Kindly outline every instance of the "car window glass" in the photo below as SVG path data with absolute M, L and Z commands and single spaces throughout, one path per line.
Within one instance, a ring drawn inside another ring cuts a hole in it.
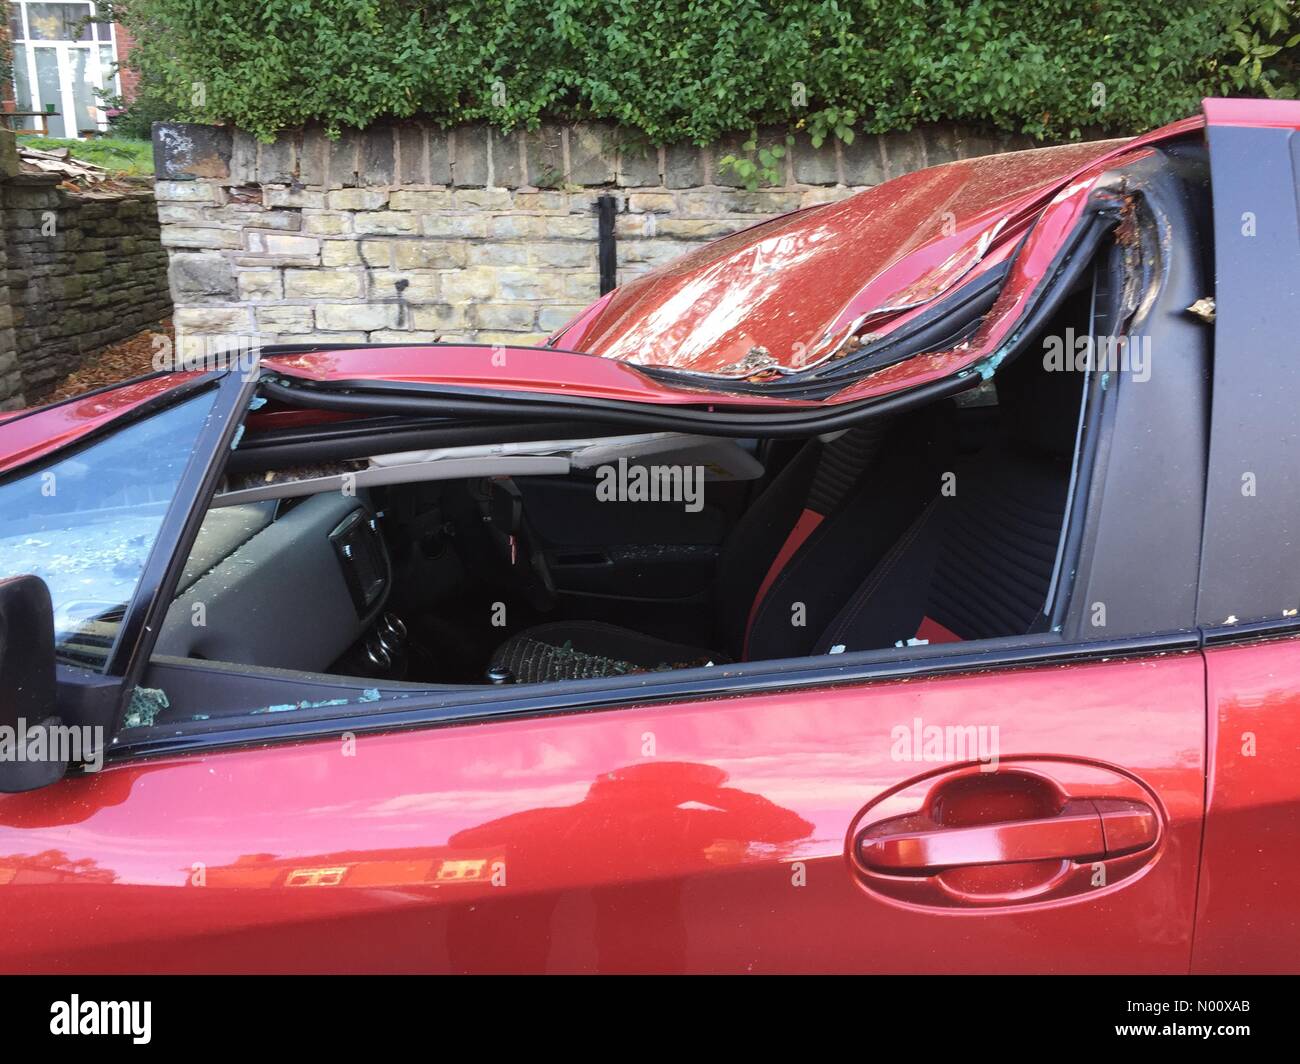
M 57 655 L 65 663 L 102 670 L 111 654 L 122 618 L 136 588 L 198 434 L 215 400 L 211 393 L 187 401 L 117 431 L 86 447 L 0 485 L 0 577 L 32 573 L 44 579 L 53 602 Z

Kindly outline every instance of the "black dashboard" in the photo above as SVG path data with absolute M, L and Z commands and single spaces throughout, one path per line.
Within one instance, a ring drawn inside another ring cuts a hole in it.
M 255 502 L 208 511 L 156 645 L 157 654 L 323 673 L 363 636 L 382 611 L 391 587 L 391 562 L 373 511 L 365 497 L 326 492 L 294 502 Z

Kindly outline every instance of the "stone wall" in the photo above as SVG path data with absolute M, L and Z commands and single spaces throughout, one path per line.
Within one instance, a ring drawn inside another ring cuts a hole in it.
M 8 280 L 8 244 L 0 238 L 0 410 L 16 409 L 26 405 L 17 351 L 17 343 L 13 325 L 13 317 Z M 14 135 L 9 131 L 0 129 L 0 177 L 18 172 L 18 165 Z
M 675 258 L 701 242 L 725 235 L 772 215 L 839 198 L 899 174 L 951 159 L 1032 146 L 1024 140 L 993 140 L 943 126 L 814 148 L 802 137 L 782 160 L 778 184 L 751 192 L 719 171 L 718 160 L 741 145 L 644 147 L 619 143 L 617 129 L 599 126 L 553 127 L 507 137 L 481 126 L 445 131 L 420 122 L 404 122 L 328 138 L 317 128 L 293 132 L 268 145 L 220 127 L 166 124 L 155 127 L 156 189 L 163 244 L 168 248 L 176 325 L 181 337 L 256 337 L 259 342 L 461 341 L 531 343 L 544 337 L 598 296 L 596 199 L 615 196 L 618 282 Z
M 131 335 L 168 317 L 171 307 L 166 278 L 166 254 L 159 241 L 159 229 L 152 191 L 146 187 L 126 192 L 77 194 L 60 189 L 57 175 L 10 173 L 0 183 L 0 242 L 3 246 L 3 283 L 0 287 L 0 408 L 10 409 L 40 402 L 58 380 L 76 368 L 88 352 Z

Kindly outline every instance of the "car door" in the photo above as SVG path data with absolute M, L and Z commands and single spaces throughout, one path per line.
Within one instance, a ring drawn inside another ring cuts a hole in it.
M 0 967 L 10 971 L 731 972 L 1186 971 L 1189 953 L 1202 813 L 1203 668 L 1191 648 L 1150 657 L 884 680 L 502 720 L 135 759 L 37 791 L 0 797 L 0 881 L 4 886 Z M 908 855 L 909 840 L 927 835 L 978 862 L 943 877 Z M 876 844 L 870 855 L 860 841 L 874 826 Z

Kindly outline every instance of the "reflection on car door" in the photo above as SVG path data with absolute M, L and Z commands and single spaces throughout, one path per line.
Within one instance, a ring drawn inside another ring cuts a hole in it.
M 1139 659 L 1016 668 L 395 732 L 135 761 L 33 793 L 0 796 L 0 968 L 12 971 L 552 971 L 1181 972 L 1189 967 L 1203 796 L 1204 679 L 1201 655 L 1194 652 Z

